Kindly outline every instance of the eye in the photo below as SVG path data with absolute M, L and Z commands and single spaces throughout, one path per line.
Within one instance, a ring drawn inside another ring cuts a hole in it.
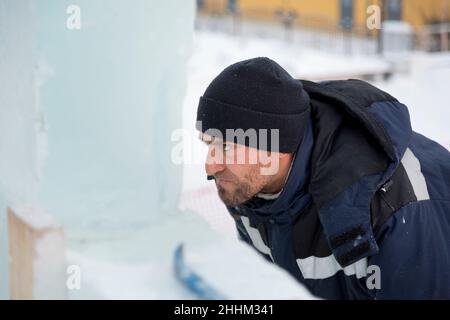
M 224 143 L 223 146 L 223 150 L 226 151 L 230 151 L 232 147 L 230 144 L 228 144 Z

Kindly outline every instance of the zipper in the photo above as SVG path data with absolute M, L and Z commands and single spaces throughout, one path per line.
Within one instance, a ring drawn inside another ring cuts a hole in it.
M 394 182 L 390 179 L 387 181 L 386 181 L 378 191 L 378 192 L 380 195 L 380 197 L 391 210 L 395 211 L 395 208 L 387 201 L 386 196 L 386 195 L 393 183 Z

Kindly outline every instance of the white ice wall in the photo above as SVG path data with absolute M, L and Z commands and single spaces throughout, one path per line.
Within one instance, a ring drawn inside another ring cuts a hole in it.
M 98 234 L 85 234 L 86 226 L 93 227 L 98 231 L 104 228 L 110 236 L 113 228 L 120 232 L 128 226 L 141 224 L 163 212 L 176 210 L 182 167 L 173 165 L 170 159 L 170 133 L 181 125 L 181 108 L 185 87 L 185 67 L 189 52 L 193 28 L 194 12 L 194 1 L 158 1 L 138 0 L 133 2 L 122 0 L 72 1 L 41 1 L 37 9 L 38 21 L 37 32 L 41 69 L 47 70 L 48 78 L 41 87 L 41 102 L 48 124 L 48 140 L 49 156 L 46 163 L 42 197 L 45 207 L 72 229 L 83 230 L 79 237 L 90 237 Z M 81 30 L 66 29 L 66 10 L 69 5 L 78 5 L 81 13 Z
M 7 268 L 6 207 L 27 204 L 41 207 L 62 224 L 69 237 L 69 244 L 81 240 L 113 238 L 150 223 L 159 216 L 176 212 L 181 182 L 181 167 L 173 165 L 170 159 L 170 133 L 181 125 L 181 108 L 186 79 L 185 68 L 190 49 L 195 10 L 195 1 L 117 0 L 57 0 L 0 0 L 0 298 L 8 295 Z M 67 20 L 72 15 L 66 12 L 70 4 L 80 7 L 81 29 L 67 29 Z M 48 155 L 42 171 L 42 164 L 48 149 Z
M 36 59 L 34 43 L 36 39 L 35 22 L 31 3 L 34 1 L 24 1 L 2 0 L 0 4 L 0 299 L 8 297 L 7 232 L 6 207 L 19 203 L 35 204 L 37 200 L 39 173 L 39 165 L 38 140 L 41 127 L 40 115 L 36 101 L 35 80 L 34 76 Z

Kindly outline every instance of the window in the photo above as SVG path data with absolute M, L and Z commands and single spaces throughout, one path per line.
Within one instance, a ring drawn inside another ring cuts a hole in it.
M 353 0 L 341 0 L 341 18 L 340 22 L 341 26 L 345 29 L 351 29 L 353 24 Z
M 387 20 L 401 20 L 401 13 L 402 1 L 400 0 L 386 0 L 387 16 Z

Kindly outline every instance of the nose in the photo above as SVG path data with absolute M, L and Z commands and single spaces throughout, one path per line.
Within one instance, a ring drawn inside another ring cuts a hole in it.
M 210 145 L 208 149 L 208 152 L 205 164 L 205 169 L 206 173 L 209 177 L 211 175 L 215 175 L 219 172 L 221 172 L 225 169 L 225 165 L 223 159 L 221 159 L 220 155 L 216 154 L 216 150 L 215 150 L 217 147 Z

